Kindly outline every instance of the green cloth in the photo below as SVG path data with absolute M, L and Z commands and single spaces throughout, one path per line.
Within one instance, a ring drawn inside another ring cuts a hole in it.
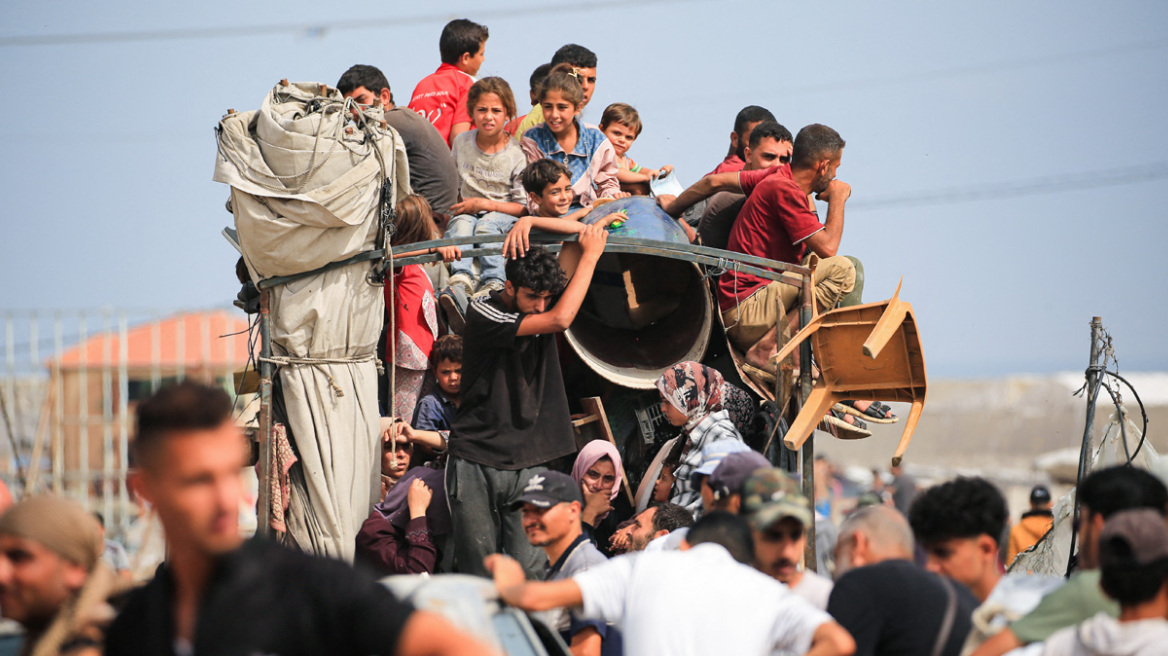
M 1118 617 L 1120 608 L 1116 602 L 1106 597 L 1100 586 L 1101 570 L 1076 572 L 1064 585 L 1045 596 L 1031 612 L 1013 623 L 1010 628 L 1021 643 L 1026 644 L 1044 641 L 1057 630 L 1078 624 L 1100 612 L 1105 612 L 1113 618 Z

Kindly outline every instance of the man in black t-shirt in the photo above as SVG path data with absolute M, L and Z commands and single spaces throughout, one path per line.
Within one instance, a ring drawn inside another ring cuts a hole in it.
M 472 301 L 466 319 L 460 405 L 450 432 L 446 487 L 451 510 L 456 567 L 461 572 L 490 576 L 483 564 L 485 556 L 503 552 L 517 559 L 531 578 L 542 578 L 544 552 L 528 543 L 518 511 L 512 508 L 528 480 L 551 460 L 575 453 L 575 444 L 554 335 L 567 329 L 577 314 L 608 236 L 599 223 L 583 229 L 576 244 L 565 244 L 559 261 L 542 247 L 532 247 L 522 258 L 507 260 L 505 289 Z M 565 288 L 562 265 L 575 273 Z M 561 298 L 552 306 L 552 297 L 564 290 Z
M 913 533 L 906 519 L 898 511 L 882 506 L 869 506 L 852 513 L 841 526 L 836 551 L 836 579 L 826 611 L 855 638 L 855 656 L 928 656 L 937 653 L 947 656 L 958 656 L 971 626 L 971 614 L 979 603 L 965 586 L 918 567 L 913 561 Z M 939 652 L 935 651 L 939 642 L 942 646 Z
M 168 547 L 168 558 L 148 584 L 131 595 L 106 636 L 106 655 L 141 654 L 239 654 L 350 654 L 354 655 L 493 654 L 492 650 L 433 613 L 414 610 L 372 579 L 343 563 L 293 551 L 261 538 L 244 542 L 239 533 L 238 516 L 244 488 L 241 474 L 246 452 L 243 434 L 233 421 L 231 400 L 223 390 L 187 381 L 165 388 L 138 406 L 138 428 L 134 446 L 136 468 L 130 478 L 134 489 L 153 505 L 162 524 Z

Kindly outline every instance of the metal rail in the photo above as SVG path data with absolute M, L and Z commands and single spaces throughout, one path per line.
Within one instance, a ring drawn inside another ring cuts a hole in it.
M 807 325 L 813 317 L 812 269 L 799 265 L 698 245 L 620 236 L 609 234 L 604 253 L 649 255 L 690 262 L 727 271 L 741 272 L 772 281 L 780 281 L 800 288 L 799 314 L 801 325 Z M 446 238 L 413 243 L 402 247 L 400 254 L 394 252 L 394 267 L 440 262 L 443 258 L 437 249 L 449 246 L 461 246 L 461 257 L 470 258 L 501 255 L 505 234 Z M 271 418 L 271 366 L 260 360 L 261 400 L 258 475 L 260 482 L 260 502 L 257 531 L 264 535 L 269 531 L 265 496 L 270 440 Z M 308 272 L 265 279 L 257 285 L 261 292 L 261 320 L 262 354 L 270 352 L 267 298 L 271 288 L 341 267 L 384 259 L 385 251 L 377 248 Z M 814 439 L 812 435 L 801 447 L 798 462 L 804 495 L 814 504 Z M 812 388 L 810 340 L 800 346 L 801 367 L 795 403 L 796 412 L 801 408 Z M 546 246 L 552 252 L 559 251 L 563 242 L 576 241 L 578 236 L 532 232 L 529 241 Z M 814 572 L 817 566 L 814 522 L 806 528 L 807 541 L 804 556 L 804 566 Z M 775 385 L 776 398 L 780 397 L 782 376 L 778 376 Z M 779 317 L 787 312 L 779 300 Z M 393 366 L 393 354 L 387 354 L 388 366 Z M 500 243 L 499 247 L 485 246 Z

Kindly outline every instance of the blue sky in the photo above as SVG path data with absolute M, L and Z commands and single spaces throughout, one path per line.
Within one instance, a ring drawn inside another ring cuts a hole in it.
M 963 3 L 607 2 L 373 4 L 340 11 L 330 3 L 286 1 L 211 5 L 149 2 L 50 3 L 11 0 L 0 6 L 0 60 L 11 103 L 0 131 L 4 204 L 0 245 L 0 309 L 124 307 L 172 309 L 226 305 L 235 296 L 234 253 L 218 233 L 232 219 L 222 207 L 228 191 L 211 180 L 215 151 L 213 128 L 226 109 L 254 109 L 279 78 L 333 83 L 351 63 L 368 63 L 384 69 L 399 102 L 438 64 L 437 37 L 447 19 L 466 16 L 491 29 L 482 75 L 502 75 L 524 105 L 528 73 L 566 42 L 579 42 L 599 53 L 598 87 L 585 118 L 596 121 L 608 102 L 627 101 L 640 109 L 646 128 L 630 154 L 645 165 L 674 164 L 683 182 L 693 182 L 723 157 L 735 112 L 747 103 L 765 105 L 793 132 L 812 121 L 832 125 L 849 141 L 838 176 L 852 185 L 842 250 L 865 261 L 868 300 L 887 297 L 904 276 L 903 297 L 916 307 L 931 375 L 969 377 L 1082 369 L 1087 359 L 1089 317 L 1101 315 L 1114 337 L 1123 370 L 1168 370 L 1168 345 L 1162 337 L 1168 310 L 1161 287 L 1168 274 L 1164 201 L 1168 198 L 1168 130 L 1162 117 L 1168 101 L 1168 6 L 1162 3 L 1016 2 Z

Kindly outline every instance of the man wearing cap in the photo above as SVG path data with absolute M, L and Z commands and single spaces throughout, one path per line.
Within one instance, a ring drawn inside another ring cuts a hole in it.
M 1125 656 L 1150 656 L 1163 654 L 1168 645 L 1168 530 L 1162 514 L 1150 509 L 1119 511 L 1106 521 L 1100 536 L 1099 553 L 1101 569 L 1101 584 L 1103 591 L 1120 604 L 1120 614 L 1117 620 L 1104 613 L 1099 613 L 1076 626 L 1057 631 L 1045 641 L 1043 656 L 1092 656 L 1108 654 L 1121 654 Z
M 759 570 L 785 584 L 795 593 L 819 609 L 826 610 L 832 589 L 832 581 L 811 571 L 804 571 L 802 565 L 806 544 L 806 529 L 814 519 L 810 502 L 801 492 L 797 481 L 784 471 L 776 468 L 755 469 L 742 485 L 742 513 L 750 522 L 754 537 L 756 565 Z
M 498 554 L 488 557 L 485 564 L 492 571 L 499 596 L 510 605 L 532 612 L 562 607 L 582 607 L 583 616 L 614 622 L 623 632 L 626 653 L 641 656 L 722 656 L 763 656 L 779 651 L 827 655 L 852 653 L 856 647 L 850 636 L 829 616 L 750 566 L 754 551 L 750 530 L 743 518 L 721 512 L 710 512 L 695 523 L 679 551 L 659 551 L 623 555 L 566 580 L 538 582 L 525 580 L 521 566 L 515 560 Z
M 1052 505 L 1052 497 L 1048 488 L 1043 485 L 1036 485 L 1031 490 L 1029 499 L 1030 505 L 1030 510 L 1023 514 L 1018 524 L 1011 528 L 1009 536 L 1006 563 L 1011 563 L 1018 554 L 1028 549 L 1035 544 L 1049 531 L 1053 524 Z
M 713 508 L 714 504 L 713 490 L 709 487 L 707 479 L 717 468 L 724 458 L 731 454 L 751 451 L 750 447 L 740 440 L 721 440 L 705 445 L 702 450 L 702 460 L 700 464 L 690 475 L 690 488 L 700 490 L 701 506 L 687 506 L 699 517 L 703 509 L 707 511 Z
M 717 510 L 739 514 L 741 509 L 743 485 L 755 470 L 771 467 L 771 463 L 760 454 L 752 450 L 747 450 L 726 455 L 710 475 L 703 486 L 703 497 L 705 501 L 707 489 L 710 499 L 707 510 Z
M 105 625 L 113 618 L 114 611 L 105 602 L 115 585 L 115 575 L 100 559 L 102 544 L 97 520 L 74 502 L 55 497 L 38 496 L 28 498 L 12 507 L 0 517 L 0 607 L 4 616 L 21 624 L 28 633 L 21 654 L 96 654 L 101 652 Z
M 521 511 L 522 525 L 529 543 L 544 550 L 548 560 L 544 579 L 549 581 L 566 579 L 608 561 L 583 532 L 580 518 L 583 502 L 580 488 L 569 475 L 553 471 L 545 471 L 531 476 L 514 506 Z M 571 649 L 573 656 L 620 655 L 622 651 L 619 633 L 614 628 L 602 621 L 582 619 L 575 610 L 561 609 L 550 614 L 547 624 L 559 633 Z
M 1143 469 L 1122 465 L 1098 470 L 1087 476 L 1077 488 L 1076 495 L 1079 503 L 1078 568 L 1063 585 L 1046 595 L 1032 611 L 991 636 L 971 656 L 998 656 L 1024 645 L 1045 641 L 1057 630 L 1078 624 L 1102 611 L 1113 617 L 1119 617 L 1119 605 L 1102 593 L 1099 565 L 1099 539 L 1106 520 L 1124 510 L 1149 509 L 1163 516 L 1168 505 L 1168 489 L 1156 476 Z

